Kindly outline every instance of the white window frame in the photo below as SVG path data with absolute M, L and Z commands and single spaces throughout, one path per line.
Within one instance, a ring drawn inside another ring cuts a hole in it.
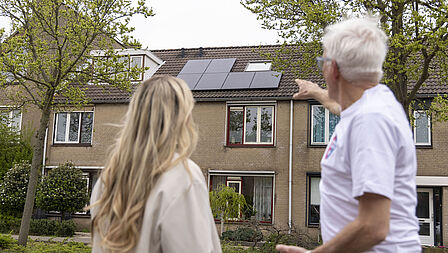
M 413 113 L 414 118 L 413 131 L 414 142 L 416 146 L 430 146 L 432 142 L 431 135 L 431 116 L 427 114 L 424 110 L 415 110 Z M 417 125 L 416 127 L 417 121 L 417 113 L 425 113 L 427 118 L 428 138 L 428 142 L 421 142 L 417 143 Z
M 274 171 L 236 171 L 216 170 L 209 170 L 208 173 L 207 183 L 208 187 L 212 187 L 210 185 L 211 180 L 211 176 L 224 176 L 228 179 L 226 179 L 226 186 L 228 186 L 227 182 L 232 181 L 230 182 L 236 181 L 230 178 L 240 177 L 241 181 L 240 182 L 242 181 L 242 177 L 272 177 L 272 186 L 271 209 L 271 221 L 266 223 L 270 224 L 274 224 L 275 220 L 275 205 L 276 197 L 275 199 L 276 193 L 276 175 Z M 241 191 L 240 189 L 240 193 L 241 195 Z M 241 188 L 241 183 L 240 186 Z
M 94 112 L 92 111 L 72 111 L 68 112 L 59 112 L 54 114 L 55 123 L 54 128 L 54 140 L 53 140 L 55 144 L 80 144 L 81 133 L 82 115 L 84 113 L 92 113 L 92 117 L 95 117 L 94 116 Z M 73 113 L 79 113 L 78 133 L 78 137 L 77 141 L 69 141 L 69 133 L 71 114 Z M 61 113 L 67 113 L 67 116 L 65 130 L 65 140 L 63 141 L 57 141 L 58 125 L 59 119 L 59 115 L 57 115 Z M 94 119 L 92 118 L 92 128 L 90 144 L 93 142 L 92 141 L 93 137 Z M 81 143 L 84 144 L 88 144 L 90 143 Z
M 141 68 L 142 68 L 146 67 L 144 65 L 144 55 L 130 55 L 129 62 L 129 68 L 131 68 L 131 65 L 133 61 L 133 58 L 141 58 L 140 62 Z M 142 72 L 139 79 L 131 79 L 131 81 L 142 81 L 143 79 L 144 72 Z
M 259 104 L 252 104 L 236 105 L 228 104 L 228 108 L 227 112 L 229 113 L 232 111 L 243 111 L 243 134 L 242 138 L 243 144 L 230 144 L 229 139 L 228 141 L 229 136 L 226 136 L 226 143 L 231 146 L 236 145 L 270 145 L 268 146 L 274 145 L 275 134 L 276 110 L 276 104 L 265 104 L 267 105 Z M 257 107 L 257 127 L 256 142 L 246 142 L 246 117 L 247 113 L 246 112 L 248 107 Z M 271 126 L 272 124 L 271 135 L 272 137 L 270 142 L 261 142 L 261 112 L 262 108 L 270 107 L 272 110 L 272 121 Z M 230 122 L 227 122 L 226 127 L 226 131 L 226 135 L 230 133 L 227 129 L 230 125 Z M 225 117 L 229 120 L 230 120 L 230 117 Z
M 328 144 L 330 137 L 331 139 L 330 132 L 330 114 L 329 110 L 322 105 L 311 105 L 311 117 L 310 136 L 310 141 L 311 145 L 324 145 Z M 324 138 L 324 142 L 315 142 L 314 139 L 314 112 L 316 107 L 321 107 L 325 109 L 325 124 L 324 128 L 325 128 Z
M 8 127 L 12 128 L 12 120 L 14 116 L 14 112 L 17 111 L 19 112 L 19 120 L 18 129 L 16 130 L 20 131 L 22 126 L 22 115 L 23 117 L 22 111 L 13 107 L 7 106 L 0 106 L 0 110 L 8 113 L 8 117 L 10 122 L 8 123 Z
M 231 183 L 240 185 L 238 187 L 238 192 L 236 193 L 241 194 L 242 186 L 242 178 L 240 177 L 228 177 L 226 181 L 226 186 L 229 187 Z
M 248 72 L 268 71 L 270 71 L 272 66 L 272 62 L 268 61 L 260 61 L 256 62 L 249 62 L 246 66 L 245 71 Z

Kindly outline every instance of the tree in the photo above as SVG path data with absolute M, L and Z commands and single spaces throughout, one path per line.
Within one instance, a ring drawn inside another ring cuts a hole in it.
M 24 161 L 31 163 L 32 155 L 32 148 L 30 142 L 31 137 L 26 133 L 22 133 L 18 131 L 11 124 L 8 116 L 2 115 L 2 112 L 0 112 L 0 180 L 3 179 L 4 175 L 13 167 L 14 163 L 18 163 Z
M 292 55 L 299 52 L 304 59 L 297 61 L 291 61 L 285 57 L 280 58 L 277 54 L 270 57 L 278 69 L 292 68 L 300 78 L 306 78 L 311 72 L 315 72 L 314 63 L 314 58 L 322 53 L 320 42 L 325 27 L 330 24 L 339 21 L 345 16 L 359 16 L 369 13 L 380 16 L 380 24 L 382 28 L 389 37 L 389 50 L 385 64 L 383 82 L 389 86 L 406 111 L 410 111 L 418 91 L 424 86 L 429 77 L 437 78 L 441 85 L 446 85 L 448 70 L 447 52 L 448 24 L 448 6 L 446 1 L 440 0 L 380 0 L 376 1 L 360 0 L 349 1 L 341 0 L 319 0 L 315 1 L 299 0 L 273 0 L 241 0 L 242 5 L 257 15 L 258 19 L 262 20 L 264 28 L 277 30 L 284 41 L 283 47 L 279 50 L 279 54 Z M 433 104 L 438 110 L 438 116 L 446 115 L 448 108 L 444 107 L 443 97 L 439 97 Z
M 25 161 L 23 162 L 14 164 L 14 165 L 11 169 L 7 171 L 0 185 L 0 208 L 2 212 L 8 215 L 19 216 L 22 214 L 23 208 L 25 204 L 26 194 L 31 164 Z
M 72 163 L 67 163 L 49 171 L 48 175 L 43 177 L 43 179 L 36 196 L 36 206 L 47 211 L 59 211 L 61 214 L 61 223 L 65 213 L 68 212 L 72 213 L 81 210 L 88 202 L 88 196 L 86 179 L 83 178 L 82 171 L 74 166 Z
M 1 94 L 7 97 L 9 102 L 20 105 L 31 104 L 38 108 L 41 114 L 36 134 L 36 143 L 33 148 L 33 159 L 26 199 L 19 236 L 19 244 L 26 245 L 32 211 L 34 203 L 38 173 L 42 164 L 45 133 L 49 120 L 51 110 L 56 109 L 55 97 L 65 98 L 68 105 L 81 105 L 88 102 L 85 93 L 87 84 L 98 84 L 107 83 L 105 89 L 117 88 L 130 92 L 130 77 L 137 77 L 143 70 L 136 67 L 128 68 L 128 59 L 116 54 L 114 48 L 131 47 L 139 47 L 138 43 L 128 34 L 134 29 L 129 25 L 131 15 L 141 14 L 147 17 L 152 15 L 152 10 L 145 6 L 144 1 L 139 0 L 137 6 L 132 6 L 131 0 L 117 0 L 111 1 L 93 0 L 0 0 L 0 16 L 8 17 L 12 22 L 12 30 L 8 37 L 3 31 L 1 38 L 6 38 L 0 45 L 0 88 L 4 88 Z
M 224 223 L 231 219 L 234 219 L 240 217 L 241 212 L 247 208 L 247 204 L 244 196 L 236 192 L 234 188 L 225 186 L 220 186 L 217 191 L 210 191 L 210 203 L 212 211 L 214 217 L 219 217 L 221 221 L 220 235 L 222 235 L 224 228 Z

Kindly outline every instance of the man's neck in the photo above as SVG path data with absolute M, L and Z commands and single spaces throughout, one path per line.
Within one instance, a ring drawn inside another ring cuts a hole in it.
M 343 111 L 349 107 L 354 103 L 360 99 L 364 93 L 364 91 L 377 85 L 377 83 L 365 82 L 349 82 L 344 80 L 340 82 L 339 97 L 339 101 L 338 101 L 341 106 L 341 111 Z

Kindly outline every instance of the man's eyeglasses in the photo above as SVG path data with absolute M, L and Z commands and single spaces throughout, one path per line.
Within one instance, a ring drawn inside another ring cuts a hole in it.
M 325 57 L 316 57 L 317 66 L 318 66 L 321 71 L 322 71 L 323 65 L 324 62 L 327 61 L 332 61 L 333 59 Z

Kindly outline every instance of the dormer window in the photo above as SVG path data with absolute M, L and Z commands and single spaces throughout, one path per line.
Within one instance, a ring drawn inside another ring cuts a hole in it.
M 139 68 L 143 68 L 143 55 L 133 56 L 131 54 L 130 59 L 130 67 L 132 68 L 136 67 Z M 132 79 L 132 81 L 142 81 L 143 79 L 143 71 L 136 79 Z
M 272 63 L 270 62 L 249 62 L 247 66 L 246 67 L 245 71 L 270 71 L 271 69 Z

